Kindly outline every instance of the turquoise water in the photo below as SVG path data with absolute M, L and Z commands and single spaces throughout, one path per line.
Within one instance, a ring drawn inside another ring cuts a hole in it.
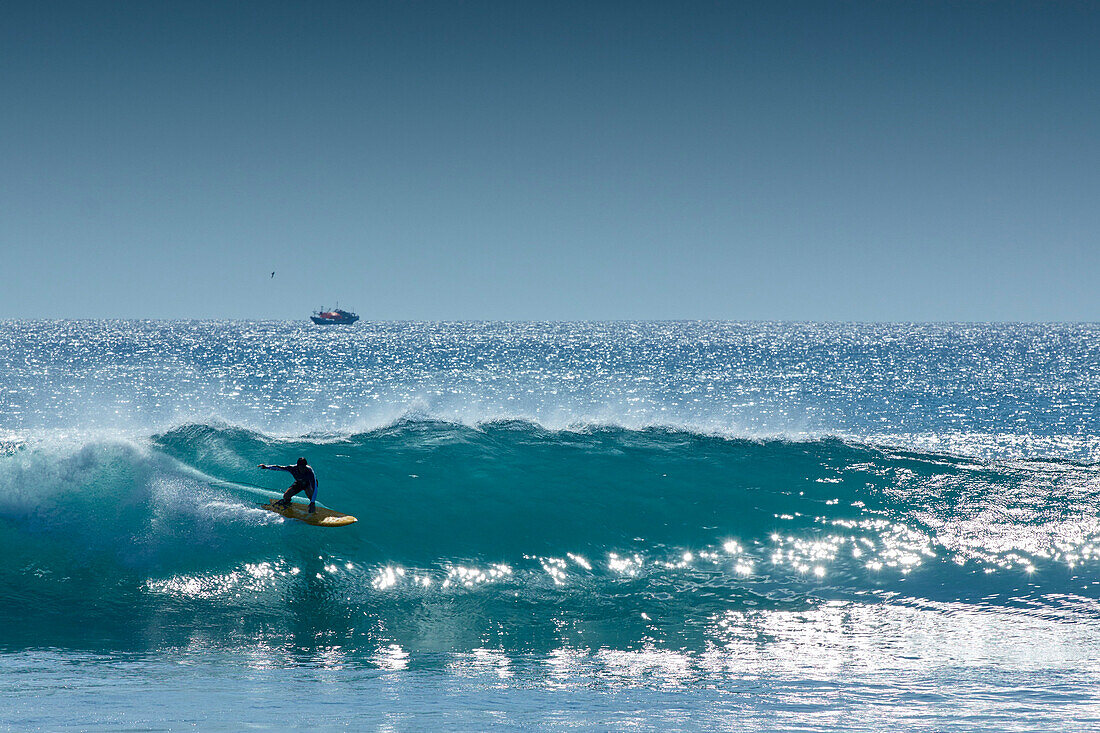
M 926 730 L 1094 730 L 1100 723 L 1100 571 L 1100 446 L 1094 438 L 1100 382 L 1098 328 L 1090 325 L 872 325 L 699 323 L 491 324 L 362 323 L 342 330 L 287 323 L 187 322 L 0 322 L 0 549 L 5 557 L 0 609 L 11 622 L 0 633 L 0 726 L 11 729 L 351 728 L 355 729 Z M 258 463 L 290 463 L 302 454 L 317 468 L 321 503 L 359 517 L 351 528 L 320 531 L 257 508 L 286 488 L 286 476 L 255 470 Z

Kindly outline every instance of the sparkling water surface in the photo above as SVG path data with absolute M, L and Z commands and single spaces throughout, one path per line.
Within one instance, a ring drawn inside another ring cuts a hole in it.
M 212 417 L 271 433 L 366 430 L 412 414 L 469 423 L 504 418 L 525 418 L 554 429 L 590 423 L 636 428 L 663 424 L 736 436 L 799 435 L 919 436 L 965 450 L 969 438 L 977 443 L 1096 459 L 1097 390 L 1100 383 L 1100 327 L 1089 324 L 960 324 L 582 323 L 362 323 L 350 328 L 322 328 L 300 323 L 208 322 L 0 321 L 0 363 L 4 375 L 3 426 L 10 431 L 103 428 L 130 432 Z
M 0 631 L 0 726 L 10 730 L 318 728 L 324 729 L 951 730 L 1095 730 L 1100 724 L 1100 621 L 1097 326 L 1089 324 L 365 323 L 342 329 L 293 322 L 0 322 L 0 549 L 7 559 L 0 609 L 17 622 Z M 257 507 L 286 487 L 255 464 L 291 462 L 304 453 L 318 469 L 322 502 L 361 519 L 348 530 L 318 530 L 283 520 Z

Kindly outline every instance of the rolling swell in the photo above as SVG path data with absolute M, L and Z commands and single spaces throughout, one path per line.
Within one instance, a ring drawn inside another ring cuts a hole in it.
M 0 510 L 0 548 L 7 557 L 0 608 L 33 621 L 5 632 L 9 644 L 56 643 L 92 636 L 117 644 L 221 644 L 258 635 L 295 648 L 397 641 L 407 648 L 551 648 L 557 644 L 628 646 L 658 639 L 693 647 L 705 645 L 720 614 L 766 608 L 804 609 L 824 601 L 883 598 L 1052 608 L 1094 578 L 1097 500 L 1093 467 L 1069 463 L 990 464 L 948 456 L 829 440 L 799 442 L 734 440 L 679 431 L 606 428 L 554 432 L 526 422 L 501 422 L 472 427 L 429 421 L 407 421 L 363 434 L 278 439 L 226 425 L 189 424 L 136 443 L 105 441 L 67 447 L 32 446 L 6 455 Z M 360 518 L 349 530 L 323 531 L 284 521 L 255 507 L 286 487 L 286 475 L 257 472 L 256 463 L 290 463 L 303 454 L 319 469 L 321 502 Z

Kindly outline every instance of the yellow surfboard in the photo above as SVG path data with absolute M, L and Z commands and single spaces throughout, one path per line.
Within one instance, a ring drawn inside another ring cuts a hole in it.
M 322 507 L 317 507 L 315 513 L 308 513 L 308 504 L 292 502 L 289 507 L 275 505 L 275 499 L 272 502 L 261 506 L 265 509 L 271 511 L 289 519 L 295 519 L 314 526 L 327 527 L 341 527 L 357 522 L 356 517 Z

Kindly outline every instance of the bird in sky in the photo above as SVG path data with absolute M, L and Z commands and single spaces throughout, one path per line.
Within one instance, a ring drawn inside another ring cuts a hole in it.
M 270 277 L 273 279 L 275 275 L 275 271 L 272 271 Z

